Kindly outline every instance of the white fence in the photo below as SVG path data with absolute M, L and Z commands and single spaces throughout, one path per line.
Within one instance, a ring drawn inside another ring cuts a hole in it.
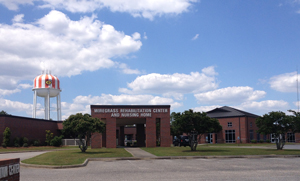
M 62 139 L 62 145 L 65 146 L 78 146 L 79 144 L 79 139 Z M 83 138 L 84 142 L 85 144 L 85 141 Z

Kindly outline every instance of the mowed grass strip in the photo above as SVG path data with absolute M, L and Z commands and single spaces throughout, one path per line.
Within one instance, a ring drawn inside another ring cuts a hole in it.
M 191 151 L 190 147 L 167 147 L 145 148 L 141 148 L 144 150 L 148 152 L 157 156 L 220 156 L 239 155 L 300 155 L 300 150 L 279 150 L 273 149 L 251 148 L 237 148 L 239 147 L 234 148 L 218 147 L 214 147 L 198 146 L 196 151 Z
M 66 149 L 73 149 L 78 148 L 79 150 L 78 146 L 64 146 L 60 147 L 44 146 L 39 146 L 37 147 L 14 147 L 0 148 L 0 153 L 3 152 L 21 152 L 25 151 L 23 152 L 30 151 L 40 151 L 49 150 Z
M 89 149 L 84 153 L 81 152 L 79 148 L 76 150 L 64 150 L 60 151 L 48 152 L 32 158 L 28 159 L 22 161 L 22 163 L 30 164 L 43 165 L 51 165 L 56 166 L 67 165 L 71 165 L 82 164 L 88 158 L 98 158 L 119 157 L 132 157 L 132 155 L 122 148 L 109 148 L 93 149 Z

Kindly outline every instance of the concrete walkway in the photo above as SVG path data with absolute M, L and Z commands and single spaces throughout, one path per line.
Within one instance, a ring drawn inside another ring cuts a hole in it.
M 126 151 L 133 155 L 133 157 L 145 157 L 149 158 L 156 157 L 158 157 L 154 155 L 139 148 L 135 147 L 136 148 L 125 148 Z

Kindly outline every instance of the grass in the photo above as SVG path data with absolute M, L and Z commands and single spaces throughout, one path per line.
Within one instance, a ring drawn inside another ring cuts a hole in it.
M 93 149 L 89 149 L 84 153 L 81 152 L 79 148 L 77 150 L 71 149 L 73 150 L 66 150 L 51 152 L 45 153 L 41 155 L 28 159 L 22 161 L 22 162 L 27 164 L 48 165 L 53 165 L 57 166 L 66 165 L 72 165 L 81 164 L 88 158 L 98 158 L 119 157 L 132 157 L 132 155 L 122 148 L 109 148 Z
M 141 148 L 144 150 L 157 156 L 219 156 L 238 155 L 300 155 L 300 150 L 278 150 L 274 149 L 252 148 L 236 148 L 216 147 L 198 146 L 196 151 L 191 152 L 190 147 L 168 147 L 146 148 Z
M 10 147 L 4 148 L 0 147 L 0 153 L 3 152 L 20 152 L 25 151 L 23 152 L 28 151 L 41 151 L 48 150 L 65 149 L 71 149 L 78 148 L 78 146 L 64 146 L 60 147 L 44 146 L 39 146 L 37 147 Z
M 249 147 L 253 146 L 258 147 L 258 146 L 267 147 L 272 147 L 277 145 L 274 143 L 243 143 L 239 144 L 235 143 L 230 144 L 232 143 L 219 143 L 215 144 L 206 144 L 201 146 L 219 147 L 227 147 L 238 146 L 236 147 L 240 146 L 244 146 Z M 199 144 L 198 146 L 200 146 Z

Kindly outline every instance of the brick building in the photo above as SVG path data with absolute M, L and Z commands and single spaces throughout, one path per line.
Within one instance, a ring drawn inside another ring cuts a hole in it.
M 101 148 L 99 147 L 116 148 L 117 145 L 124 146 L 125 135 L 132 135 L 135 140 L 136 138 L 137 146 L 142 147 L 156 147 L 158 141 L 160 146 L 165 147 L 171 147 L 170 122 L 170 105 L 91 105 L 91 113 L 92 117 L 98 118 L 106 123 L 106 130 L 104 134 L 95 133 L 92 135 L 91 144 L 92 148 Z
M 209 117 L 218 119 L 222 127 L 222 131 L 218 133 L 213 133 L 207 134 L 202 138 L 200 142 L 205 143 L 203 142 L 212 143 L 250 143 L 252 139 L 258 142 L 261 140 L 265 141 L 270 140 L 271 142 L 275 142 L 274 138 L 270 135 L 264 135 L 257 133 L 258 128 L 255 123 L 256 119 L 260 116 L 243 111 L 226 106 L 222 106 L 224 107 L 214 109 L 210 111 L 206 112 Z M 300 133 L 293 134 L 295 133 L 288 133 L 286 136 L 288 142 L 300 142 Z
M 13 143 L 13 139 L 16 137 L 25 137 L 29 139 L 29 141 L 38 140 L 39 140 L 43 145 L 45 141 L 45 137 L 46 133 L 45 130 L 49 130 L 55 135 L 53 136 L 58 136 L 62 133 L 60 131 L 62 128 L 62 121 L 56 121 L 40 119 L 23 117 L 8 115 L 0 115 L 0 140 L 2 144 L 3 136 L 2 132 L 3 133 L 6 127 L 10 128 L 11 134 L 10 144 L 12 145 Z

